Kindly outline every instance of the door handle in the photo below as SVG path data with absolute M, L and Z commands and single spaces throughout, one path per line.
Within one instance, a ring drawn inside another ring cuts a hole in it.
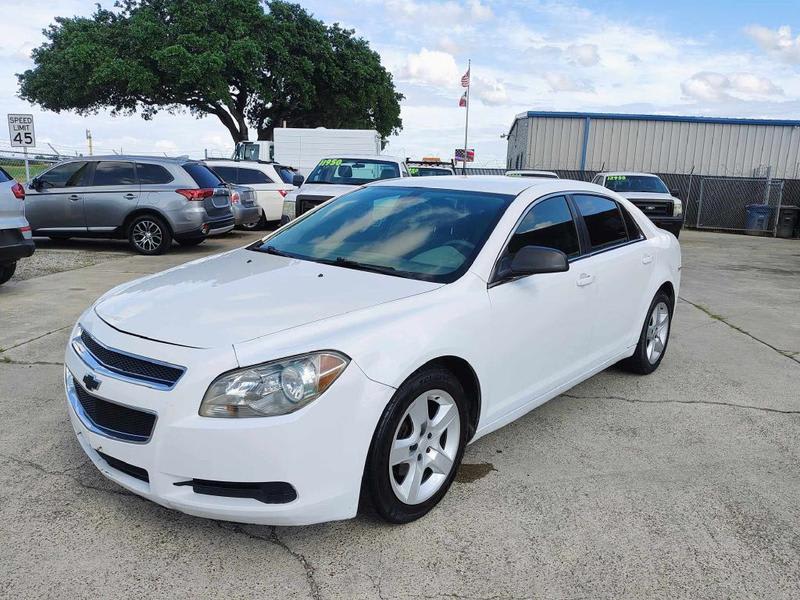
M 81 197 L 78 195 L 76 194 L 72 194 L 68 196 L 68 199 L 71 201 L 76 201 L 80 200 Z
M 591 284 L 594 280 L 594 276 L 586 273 L 581 273 L 578 278 L 576 282 L 577 285 L 582 287 Z
M 136 198 L 136 195 L 132 193 L 128 193 L 123 197 L 126 199 L 131 200 Z
M 644 264 L 648 264 L 653 262 L 653 256 L 650 254 L 644 254 L 642 257 L 642 263 Z

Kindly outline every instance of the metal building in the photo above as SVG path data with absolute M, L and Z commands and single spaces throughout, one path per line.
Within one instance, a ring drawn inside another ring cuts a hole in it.
M 741 119 L 658 115 L 534 111 L 517 114 L 508 136 L 507 167 L 515 169 L 537 169 L 577 171 L 630 170 L 660 173 L 753 177 L 767 176 L 778 179 L 800 179 L 800 120 Z

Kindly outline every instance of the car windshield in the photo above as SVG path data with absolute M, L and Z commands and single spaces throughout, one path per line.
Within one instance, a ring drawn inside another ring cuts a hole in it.
M 382 179 L 390 179 L 400 177 L 399 165 L 395 162 L 370 159 L 324 158 L 311 173 L 307 181 L 308 183 L 325 184 L 361 185 Z
M 268 238 L 253 245 L 249 249 L 345 267 L 434 282 L 449 283 L 460 277 L 469 267 L 514 196 L 508 195 L 438 189 L 384 186 L 363 188 L 336 198 Z
M 450 169 L 446 168 L 426 167 L 409 167 L 409 173 L 413 176 L 442 176 L 453 175 L 453 173 Z
M 624 175 L 610 175 L 606 176 L 605 187 L 614 191 L 623 193 L 628 192 L 662 193 L 669 194 L 669 190 L 659 177 L 654 176 Z

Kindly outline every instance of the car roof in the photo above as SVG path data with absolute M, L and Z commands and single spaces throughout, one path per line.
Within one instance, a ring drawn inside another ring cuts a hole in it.
M 601 172 L 596 175 L 611 176 L 643 176 L 658 177 L 656 174 L 644 172 L 622 171 L 610 171 L 606 172 Z
M 517 169 L 513 170 L 507 170 L 505 174 L 514 173 L 527 173 L 536 174 L 541 173 L 552 174 L 557 175 L 554 171 L 543 170 L 523 169 Z
M 543 194 L 562 191 L 601 191 L 608 193 L 606 189 L 592 183 L 566 179 L 538 178 L 517 178 L 504 176 L 489 176 L 452 175 L 448 176 L 413 177 L 381 180 L 367 184 L 371 186 L 390 186 L 456 190 L 515 195 L 534 187 Z
M 140 155 L 132 155 L 113 154 L 111 155 L 99 155 L 68 157 L 62 157 L 61 162 L 84 161 L 129 161 L 168 164 L 175 164 L 180 165 L 193 162 L 203 162 L 202 160 L 192 159 L 186 156 L 178 157 L 172 157 Z
M 370 155 L 348 154 L 342 154 L 336 155 L 328 155 L 321 160 L 332 159 L 368 160 L 376 160 L 392 162 L 403 163 L 404 159 L 392 156 L 380 155 Z

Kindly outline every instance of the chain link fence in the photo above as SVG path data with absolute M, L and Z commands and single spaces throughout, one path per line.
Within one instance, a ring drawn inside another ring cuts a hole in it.
M 743 232 L 741 231 L 775 234 L 778 217 L 782 203 L 784 181 L 762 178 L 745 178 L 701 177 L 699 181 L 699 193 L 697 199 L 687 206 L 686 217 L 687 225 L 694 228 Z
M 27 180 L 25 162 L 25 155 L 21 152 L 0 150 L 0 168 L 2 168 L 12 177 L 21 183 L 25 183 Z M 56 155 L 35 154 L 31 152 L 28 156 L 28 168 L 31 179 L 35 176 L 66 157 L 60 157 Z

